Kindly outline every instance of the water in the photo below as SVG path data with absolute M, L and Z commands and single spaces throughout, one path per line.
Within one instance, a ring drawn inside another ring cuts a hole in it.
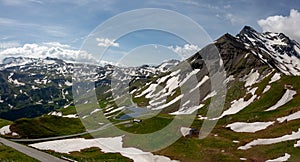
M 122 111 L 122 112 L 126 114 L 124 115 L 123 115 L 119 118 L 117 119 L 120 120 L 125 120 L 139 117 L 150 113 L 151 111 L 145 108 L 144 108 L 130 107 L 132 108 L 127 108 Z

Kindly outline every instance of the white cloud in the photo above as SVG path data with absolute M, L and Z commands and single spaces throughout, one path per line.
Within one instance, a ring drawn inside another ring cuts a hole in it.
M 105 47 L 113 46 L 114 47 L 119 47 L 119 43 L 116 43 L 115 40 L 111 40 L 107 38 L 96 38 L 96 40 L 98 43 L 99 41 L 98 46 Z
M 226 19 L 230 21 L 233 25 L 238 24 L 244 24 L 245 22 L 245 20 L 233 14 L 229 13 L 228 12 L 225 16 Z
M 43 43 L 43 45 L 33 44 L 26 44 L 21 47 L 16 47 L 8 48 L 0 52 L 0 57 L 1 61 L 6 57 L 21 57 L 40 58 L 44 58 L 48 57 L 61 59 L 68 62 L 76 62 L 95 63 L 93 64 L 98 63 L 96 58 L 92 57 L 94 56 L 84 51 L 73 50 L 64 47 L 69 47 L 68 45 L 64 45 L 57 42 L 51 42 L 47 43 Z M 59 46 L 54 46 L 57 45 Z
M 1 0 L 1 3 L 8 6 L 17 6 L 26 5 L 30 3 L 44 4 L 43 3 L 43 1 L 37 0 Z
M 55 47 L 66 48 L 70 48 L 70 46 L 65 44 L 61 44 L 60 42 L 45 42 L 42 44 L 50 47 Z
M 8 42 L 0 42 L 0 50 L 9 48 L 21 46 L 20 43 L 14 41 L 10 41 Z
M 262 19 L 258 21 L 259 26 L 263 29 L 264 33 L 265 31 L 276 32 L 281 32 L 286 34 L 290 37 L 299 41 L 300 41 L 300 32 L 299 28 L 300 24 L 300 12 L 294 9 L 291 9 L 290 11 L 290 15 L 288 16 L 284 16 L 278 15 L 267 17 L 266 19 Z
M 40 31 L 44 32 L 56 37 L 63 37 L 67 36 L 66 30 L 63 26 L 59 26 L 55 25 L 47 24 L 34 23 L 24 22 L 20 20 L 14 19 L 4 18 L 0 17 L 0 26 L 7 27 L 18 28 L 25 29 L 23 28 L 28 29 L 33 30 L 31 29 L 36 29 Z
M 190 44 L 186 44 L 182 47 L 178 46 L 175 47 L 171 46 L 169 48 L 180 55 L 184 58 L 187 58 L 191 56 L 200 50 L 200 48 L 198 46 Z

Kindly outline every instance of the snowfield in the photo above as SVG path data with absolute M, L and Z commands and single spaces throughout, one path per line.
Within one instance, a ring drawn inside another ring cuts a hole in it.
M 277 117 L 277 121 L 281 123 L 285 121 L 285 120 L 288 121 L 299 119 L 300 119 L 300 111 L 297 112 L 284 117 L 278 118 Z
M 144 96 L 145 94 L 149 94 L 145 97 L 148 98 L 152 98 L 151 95 L 156 89 L 156 86 L 157 88 L 158 84 L 150 84 L 150 86 L 140 94 L 135 96 L 136 98 Z
M 285 93 L 279 101 L 274 105 L 266 110 L 264 111 L 269 111 L 274 110 L 284 105 L 293 99 L 293 96 L 297 94 L 297 92 L 293 90 L 287 89 Z
M 259 122 L 249 123 L 239 122 L 235 122 L 237 123 L 233 123 L 226 126 L 227 127 L 228 127 L 232 130 L 236 132 L 243 132 L 254 133 L 258 131 L 266 129 L 267 127 L 275 123 L 276 122 Z
M 265 162 L 283 162 L 288 160 L 288 159 L 292 156 L 287 153 L 285 153 L 285 155 L 281 157 L 276 158 L 276 159 L 268 160 Z
M 281 77 L 279 73 L 275 73 L 272 77 L 270 81 L 269 80 L 269 84 L 270 84 L 279 80 Z
M 210 79 L 209 78 L 208 76 L 204 76 L 200 82 L 192 89 L 189 91 L 191 93 L 197 89 L 203 84 Z
M 210 98 L 215 96 L 216 94 L 217 96 L 217 93 L 214 89 L 214 91 L 208 94 L 202 101 L 204 101 Z
M 9 125 L 2 127 L 0 130 L 0 134 L 3 135 L 11 133 L 10 126 L 11 125 Z
M 123 142 L 122 143 L 123 137 L 119 136 L 120 137 L 103 138 L 89 139 L 79 138 L 60 140 L 50 141 L 32 144 L 28 145 L 30 146 L 41 150 L 52 150 L 56 152 L 63 153 L 68 153 L 76 151 L 80 151 L 80 150 L 93 147 L 97 147 L 101 149 L 102 152 L 107 153 L 120 153 L 122 156 L 127 157 L 131 159 L 135 162 L 174 162 L 176 161 L 170 159 L 170 158 L 164 156 L 154 155 L 152 153 L 148 152 L 143 152 L 143 151 L 136 148 L 122 148 Z
M 250 142 L 243 146 L 241 146 L 237 149 L 243 150 L 246 150 L 252 148 L 252 146 L 261 145 L 266 145 L 278 143 L 286 141 L 295 140 L 300 139 L 300 127 L 297 132 L 292 132 L 292 134 L 288 135 L 281 136 L 281 137 L 265 139 L 257 139 Z
M 178 96 L 166 104 L 162 105 L 158 107 L 153 108 L 152 110 L 160 110 L 170 106 L 180 100 L 183 96 L 183 94 L 182 94 Z
M 239 98 L 241 99 L 232 101 L 232 104 L 230 108 L 223 112 L 221 116 L 215 119 L 219 119 L 225 116 L 235 114 L 239 112 L 245 108 L 249 105 L 256 99 L 257 95 L 254 95 L 257 89 L 257 87 L 254 88 L 249 91 L 253 96 L 247 101 L 244 100 L 244 98 Z
M 11 134 L 13 136 L 18 136 L 19 134 L 15 132 L 12 132 L 10 129 L 10 125 L 7 125 L 3 127 L 0 129 L 0 134 L 2 135 Z
M 245 87 L 247 87 L 251 86 L 256 83 L 257 83 L 258 79 L 260 75 L 257 70 L 254 72 L 253 73 L 253 68 L 250 73 L 248 75 L 246 79 Z

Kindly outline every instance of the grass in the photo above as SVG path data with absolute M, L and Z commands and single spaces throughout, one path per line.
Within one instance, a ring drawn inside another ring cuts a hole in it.
M 224 139 L 218 139 L 214 137 L 209 137 L 204 140 L 200 140 L 196 138 L 181 138 L 175 143 L 169 147 L 160 151 L 154 153 L 157 154 L 164 155 L 180 161 L 196 162 L 201 161 L 238 161 L 238 157 L 235 156 L 230 153 L 228 153 L 231 148 L 232 144 L 231 142 L 223 140 Z M 223 150 L 227 152 L 225 152 L 221 151 Z
M 77 110 L 76 110 L 75 106 L 68 106 L 70 107 L 62 108 L 61 108 L 56 111 L 62 112 L 63 115 L 76 114 L 77 114 Z
M 154 132 L 163 128 L 167 125 L 173 120 L 169 118 L 159 117 L 161 116 L 157 116 L 150 119 L 143 120 L 141 123 L 132 123 L 134 124 L 130 127 L 126 127 L 125 125 L 120 125 L 119 128 L 128 132 L 138 134 L 145 134 Z
M 36 160 L 10 147 L 0 144 L 0 161 L 3 162 L 26 162 L 24 161 L 29 162 L 38 162 L 38 160 Z
M 69 153 L 71 154 L 66 154 L 58 153 L 51 151 L 46 151 L 49 153 L 53 155 L 58 157 L 62 157 L 62 156 L 70 159 L 75 160 L 79 162 L 117 162 L 131 162 L 132 160 L 122 156 L 121 154 L 117 153 L 104 153 L 98 148 L 87 148 L 89 149 L 84 149 L 79 152 L 78 151 L 74 152 Z
M 45 116 L 40 117 L 31 119 L 20 119 L 16 121 L 11 125 L 11 129 L 13 132 L 17 132 L 21 137 L 22 138 L 40 138 L 57 136 L 66 135 L 84 132 L 85 130 L 79 119 L 75 118 L 64 118 L 62 117 L 45 115 Z
M 187 161 L 191 162 L 204 161 L 212 162 L 217 161 L 239 161 L 239 158 L 246 158 L 251 161 L 263 161 L 269 159 L 273 159 L 281 156 L 285 153 L 290 153 L 293 157 L 291 161 L 296 161 L 300 158 L 299 154 L 300 148 L 294 148 L 293 145 L 296 141 L 296 140 L 278 143 L 276 144 L 260 146 L 255 146 L 248 150 L 237 150 L 238 147 L 258 138 L 266 138 L 279 137 L 288 134 L 290 134 L 293 129 L 295 131 L 299 128 L 300 120 L 296 120 L 287 124 L 277 124 L 273 127 L 256 133 L 237 133 L 218 125 L 209 136 L 204 139 L 197 139 L 197 137 L 183 137 L 169 147 L 159 151 L 154 154 L 164 155 L 181 161 Z M 241 141 L 237 144 L 232 142 L 234 140 Z
M 12 124 L 13 122 L 8 120 L 2 119 L 0 119 L 0 128 L 2 128 L 4 126 Z

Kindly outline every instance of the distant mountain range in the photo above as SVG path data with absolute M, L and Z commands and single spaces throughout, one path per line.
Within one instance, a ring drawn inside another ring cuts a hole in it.
M 0 67 L 0 104 L 0 117 L 11 120 L 26 117 L 34 117 L 46 114 L 58 108 L 64 107 L 72 104 L 72 78 L 74 65 L 70 63 L 67 63 L 62 60 L 54 58 L 47 58 L 43 59 L 20 57 L 8 57 L 3 60 L 3 64 Z M 128 73 L 131 77 L 148 78 L 167 71 L 172 67 L 176 65 L 179 61 L 171 60 L 163 63 L 157 67 L 144 65 L 144 66 L 134 68 L 125 68 Z M 106 85 L 110 82 L 109 77 L 115 68 L 113 65 L 108 65 L 101 67 L 102 66 L 97 67 L 97 75 L 93 75 L 92 81 L 95 81 L 97 86 L 102 85 Z

